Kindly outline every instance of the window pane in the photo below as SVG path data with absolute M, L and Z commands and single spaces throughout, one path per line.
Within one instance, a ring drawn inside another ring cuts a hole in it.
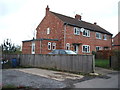
M 68 42 L 66 45 L 66 50 L 70 50 L 70 44 Z
M 51 50 L 51 42 L 48 42 L 48 50 Z
M 47 28 L 47 34 L 50 34 L 50 28 Z
M 86 45 L 84 45 L 83 48 L 83 52 L 89 53 L 90 51 L 90 46 Z

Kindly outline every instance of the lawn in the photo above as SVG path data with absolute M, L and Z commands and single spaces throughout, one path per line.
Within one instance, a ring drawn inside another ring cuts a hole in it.
M 109 64 L 109 60 L 105 59 L 95 59 L 95 66 L 105 68 L 110 68 Z

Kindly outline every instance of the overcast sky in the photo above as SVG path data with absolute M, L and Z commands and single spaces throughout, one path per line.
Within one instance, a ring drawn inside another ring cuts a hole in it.
M 56 12 L 58 13 L 72 17 L 74 17 L 76 13 L 82 15 L 82 20 L 92 23 L 97 22 L 97 24 L 111 33 L 112 33 L 114 37 L 118 32 L 118 4 L 119 0 L 0 0 L 0 44 L 4 42 L 2 41 L 7 38 L 10 38 L 14 44 L 22 44 L 22 41 L 32 39 L 33 35 L 34 32 L 37 26 L 41 21 L 45 15 L 45 9 L 48 4 L 50 8 L 50 11 Z

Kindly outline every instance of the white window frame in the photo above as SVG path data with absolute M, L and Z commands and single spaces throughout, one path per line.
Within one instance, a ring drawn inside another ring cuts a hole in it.
M 55 50 L 56 48 L 56 43 L 52 43 L 52 50 Z
M 79 47 L 78 45 L 74 45 L 74 52 L 77 53 L 78 53 L 79 49 L 78 51 Z M 76 48 L 76 52 L 75 50 Z
M 90 30 L 88 30 L 84 29 L 83 33 L 81 34 L 86 37 L 90 37 Z M 84 35 L 84 31 L 86 34 L 87 35 Z
M 80 35 L 80 29 L 76 27 L 74 27 L 74 35 Z
M 103 40 L 107 40 L 107 35 L 105 33 L 103 36 Z
M 47 28 L 47 34 L 50 34 L 50 28 Z
M 32 42 L 32 49 L 31 50 L 32 54 L 35 54 L 35 44 L 36 43 Z
M 102 39 L 102 34 L 97 32 L 96 33 L 96 38 L 98 39 Z M 98 38 L 97 36 L 98 33 Z
M 102 50 L 102 47 L 100 46 L 96 46 L 96 51 L 98 51 L 97 48 L 99 48 L 99 50 Z
M 66 43 L 66 50 L 71 50 L 70 49 L 70 43 Z M 68 48 L 69 49 L 67 49 L 67 48 Z
M 85 53 L 90 53 L 90 46 L 88 45 L 82 45 L 82 52 Z M 84 51 L 84 47 L 87 47 L 87 51 Z
M 51 50 L 51 42 L 48 42 L 48 50 Z

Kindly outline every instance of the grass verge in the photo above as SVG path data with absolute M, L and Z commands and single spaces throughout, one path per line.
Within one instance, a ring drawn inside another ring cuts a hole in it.
M 109 62 L 110 64 L 109 60 L 105 59 L 96 59 L 95 62 L 95 66 L 98 67 L 106 68 L 110 68 Z

